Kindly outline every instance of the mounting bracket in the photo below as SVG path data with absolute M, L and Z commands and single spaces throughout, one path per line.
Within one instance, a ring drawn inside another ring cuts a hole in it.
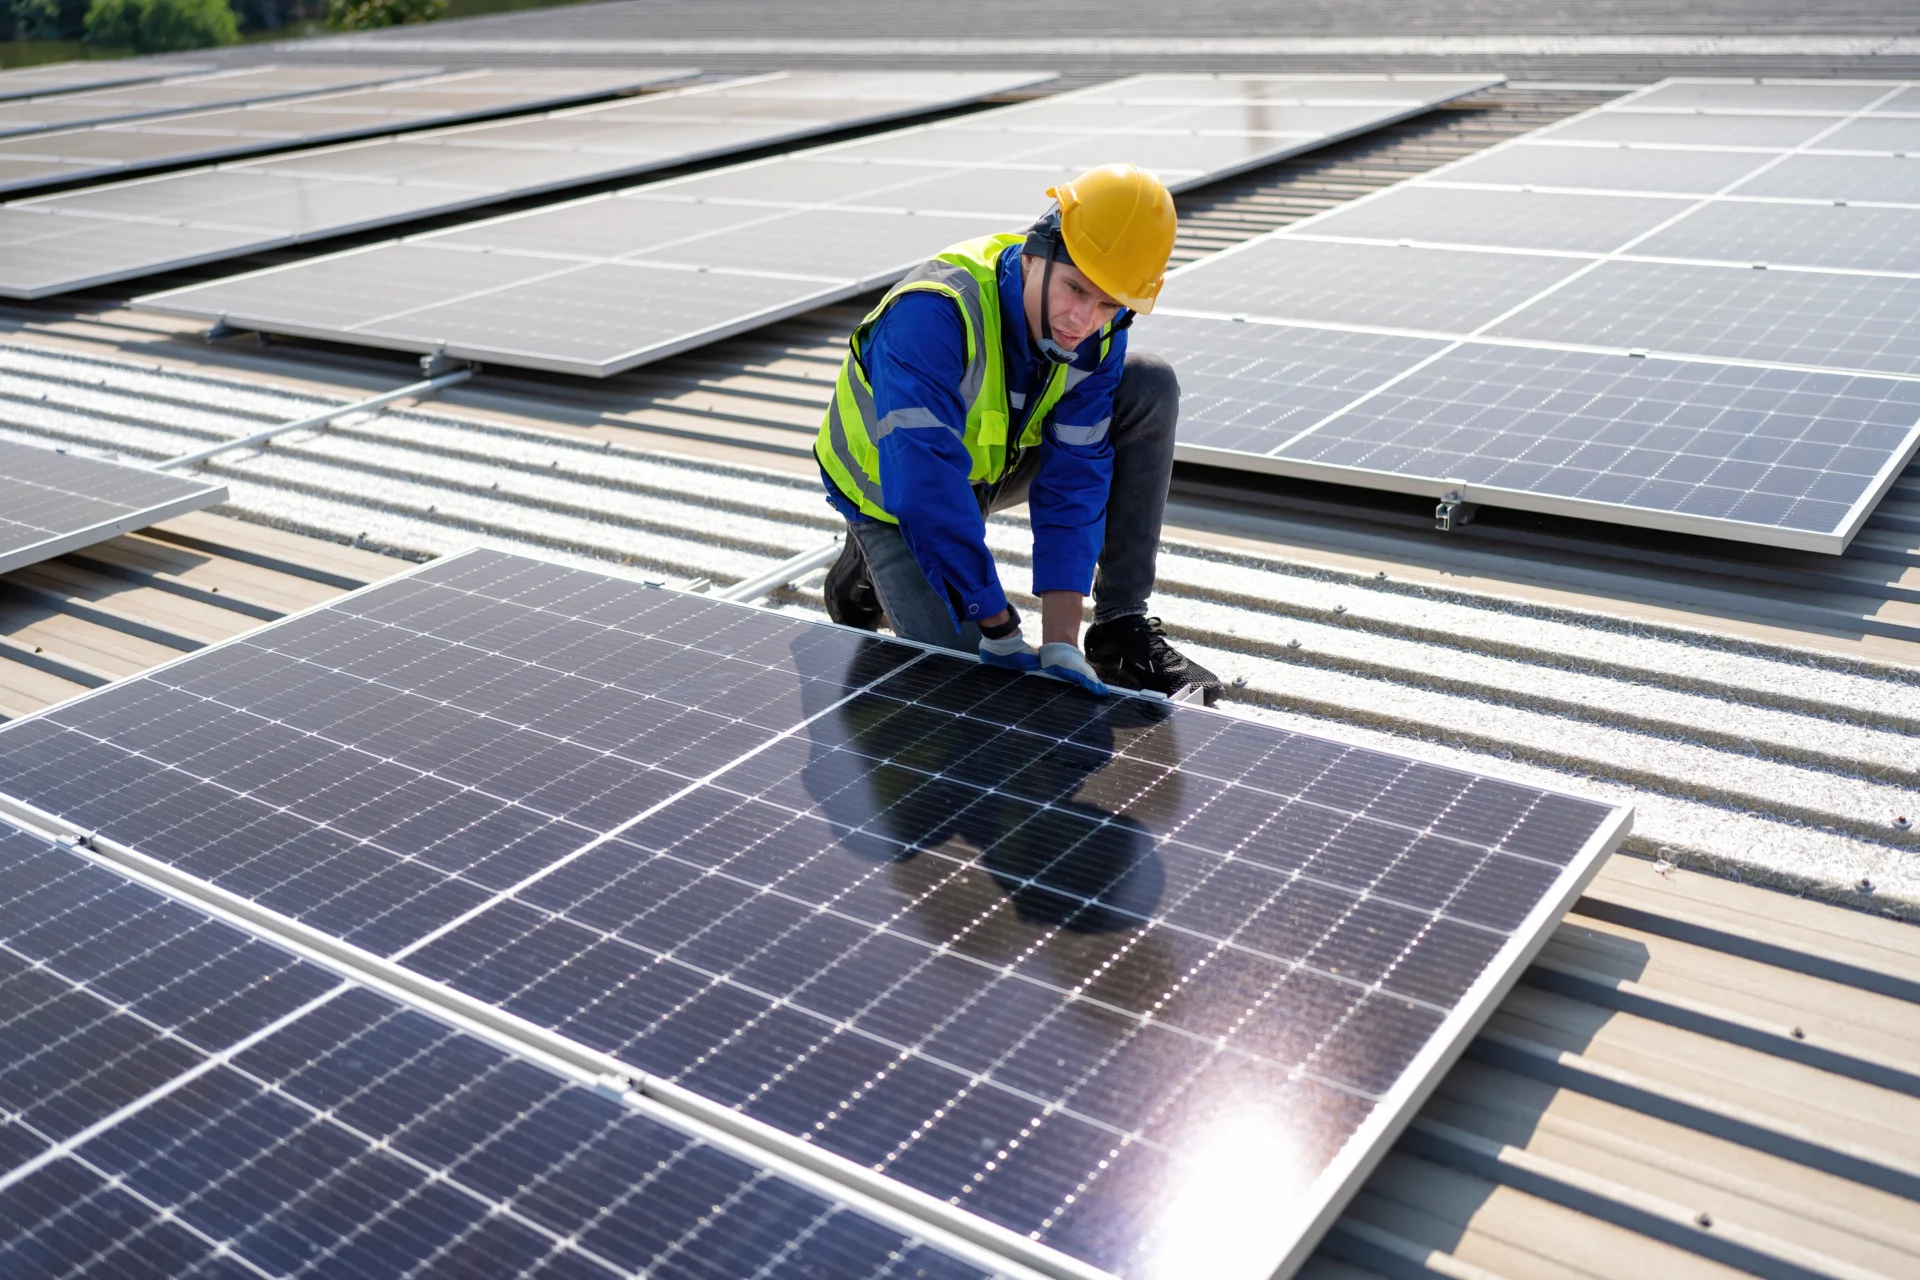
M 1448 532 L 1472 522 L 1477 511 L 1477 505 L 1466 501 L 1458 490 L 1453 490 L 1444 495 L 1435 509 L 1435 526 L 1439 531 Z

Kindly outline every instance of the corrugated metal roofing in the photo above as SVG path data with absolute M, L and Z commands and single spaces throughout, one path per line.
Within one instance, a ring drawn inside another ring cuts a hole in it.
M 1920 685 L 1911 558 L 1824 557 L 1791 567 L 1736 549 L 1668 540 L 1658 551 L 1568 522 L 1487 520 L 1443 537 L 1415 506 L 1184 472 L 1171 515 L 1159 605 L 1182 640 L 1235 678 L 1234 710 L 1281 723 L 1332 723 L 1347 735 L 1631 800 L 1639 809 L 1632 854 L 1614 859 L 1309 1264 L 1311 1277 L 1920 1276 L 1920 930 L 1884 914 L 1920 917 L 1915 844 L 1891 820 L 1913 812 Z M 0 714 L 16 714 L 372 579 L 413 558 L 480 541 L 680 577 L 734 581 L 819 542 L 836 526 L 805 457 L 854 309 L 817 314 L 605 385 L 488 375 L 430 404 L 350 420 L 211 465 L 235 496 L 225 514 L 192 517 L 0 579 Z M 0 309 L 0 433 L 158 458 L 409 380 L 407 365 L 322 349 L 214 345 L 106 302 L 77 312 L 46 306 Z M 1185 208 L 1188 252 L 1248 235 L 1594 101 L 1522 89 L 1269 171 Z M 1021 524 L 996 520 L 989 537 L 1005 562 L 1025 563 Z M 1853 911 L 1737 882 L 1763 880 L 1849 902 Z M 783 608 L 813 612 L 818 598 L 805 588 L 775 597 Z

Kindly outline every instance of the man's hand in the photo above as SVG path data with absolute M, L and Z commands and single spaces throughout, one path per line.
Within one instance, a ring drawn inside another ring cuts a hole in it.
M 1091 694 L 1101 697 L 1109 696 L 1110 691 L 1093 670 L 1077 646 L 1062 642 L 1049 642 L 1042 645 L 1038 652 L 1038 664 L 1042 673 L 1076 684 Z
M 979 648 L 979 657 L 984 664 L 1009 670 L 1022 671 L 1037 671 L 1041 666 L 1039 654 L 1025 639 L 1020 631 L 1016 630 L 1010 635 L 997 640 L 982 637 Z M 1006 620 L 1003 613 L 999 621 Z

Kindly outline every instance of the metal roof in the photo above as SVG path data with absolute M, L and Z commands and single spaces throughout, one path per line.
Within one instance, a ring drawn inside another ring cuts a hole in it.
M 1182 471 L 1170 515 L 1159 604 L 1178 637 L 1231 677 L 1236 711 L 1283 724 L 1310 721 L 1442 760 L 1482 762 L 1637 805 L 1636 831 L 1328 1238 L 1304 1276 L 1592 1277 L 1920 1275 L 1920 929 L 1920 888 L 1913 837 L 1891 823 L 1916 807 L 1913 735 L 1920 726 L 1920 563 L 1897 508 L 1864 552 L 1800 558 L 1498 514 L 1446 536 L 1416 504 Z M 681 578 L 741 579 L 820 541 L 836 526 L 806 454 L 838 360 L 853 306 L 810 316 L 601 384 L 491 373 L 435 399 L 220 457 L 207 468 L 233 491 L 228 505 L 0 578 L 0 714 L 12 715 L 154 663 L 439 552 L 480 541 Z M 187 327 L 102 300 L 0 308 L 0 436 L 86 443 L 132 458 L 161 457 L 384 390 L 414 376 L 406 363 L 316 346 L 207 345 Z M 1183 254 L 1214 248 L 1596 101 L 1593 95 L 1516 88 L 1260 173 L 1185 203 Z M 1008 564 L 1025 563 L 1019 523 L 995 522 L 988 536 Z M 817 612 L 805 583 L 773 603 Z M 1755 886 L 1757 880 L 1855 909 Z

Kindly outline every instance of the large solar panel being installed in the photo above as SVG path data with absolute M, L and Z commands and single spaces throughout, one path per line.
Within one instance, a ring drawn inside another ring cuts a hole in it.
M 439 68 L 395 66 L 332 66 L 320 64 L 305 66 L 267 65 L 170 78 L 130 86 L 0 102 L 0 137 L 255 101 L 260 101 L 416 78 L 434 74 Z
M 890 640 L 517 558 L 476 551 L 0 729 L 0 789 L 71 825 L 338 937 L 553 1032 L 1115 1276 L 1264 1278 L 1296 1263 L 1625 829 L 1625 810 L 1144 697 L 1098 701 L 1042 676 L 1017 677 Z
M 454 123 L 464 120 L 560 107 L 570 102 L 611 95 L 692 74 L 686 69 L 656 68 L 607 69 L 473 70 L 292 100 L 278 100 L 0 140 L 0 192 L 18 192 L 193 162 L 221 159 L 296 146 Z
M 653 170 L 856 125 L 927 112 L 1050 79 L 1050 73 L 934 72 L 916 73 L 778 73 L 506 121 L 413 133 L 96 187 L 0 206 L 0 251 L 0 277 L 0 295 L 32 298 L 251 252 Z M 461 273 L 485 270 L 463 260 Z
M 226 487 L 0 439 L 0 574 L 226 500 Z
M 1176 192 L 1400 119 L 1497 82 L 1484 77 L 1353 77 L 1147 75 L 921 127 L 508 217 L 139 299 L 142 308 L 268 330 L 602 377 L 893 281 L 946 243 L 1028 223 L 1045 207 L 1049 185 L 1095 164 L 1126 159 L 1155 169 Z M 519 269 L 492 265 L 476 285 L 476 258 L 515 261 Z M 408 281 L 398 293 L 379 285 L 390 273 Z M 560 322 L 573 314 L 594 317 L 585 325 Z
M 1189 460 L 1833 552 L 1843 549 L 1920 443 L 1920 176 L 1920 117 L 1897 109 L 1915 90 L 1900 82 L 1668 82 L 1175 272 L 1160 309 L 1179 324 L 1140 330 L 1203 394 L 1182 412 L 1181 453 Z
M 646 1107 L 591 1089 L 337 975 L 44 839 L 0 821 L 0 1008 L 6 1009 L 6 1052 L 0 1064 L 0 1272 L 16 1280 L 61 1276 L 207 1277 L 212 1275 L 685 1277 L 984 1278 L 986 1273 L 749 1160 L 665 1123 Z

